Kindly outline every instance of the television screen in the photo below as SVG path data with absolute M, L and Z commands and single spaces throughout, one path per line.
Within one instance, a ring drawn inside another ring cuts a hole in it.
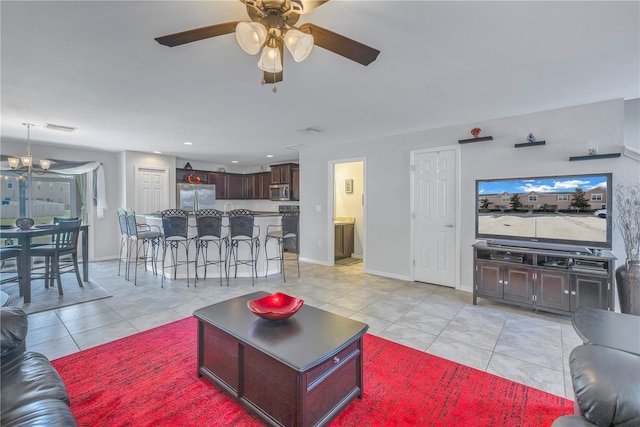
M 541 242 L 584 246 L 588 248 L 611 248 L 612 223 L 611 219 L 612 177 L 611 173 L 596 174 L 476 180 L 477 207 L 476 212 L 476 238 L 529 242 Z

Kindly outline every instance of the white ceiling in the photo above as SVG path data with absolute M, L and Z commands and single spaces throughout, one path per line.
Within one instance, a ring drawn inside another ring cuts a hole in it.
M 311 22 L 381 50 L 378 60 L 366 67 L 317 47 L 303 63 L 295 63 L 286 52 L 283 79 L 274 94 L 271 85 L 260 85 L 262 73 L 256 66 L 258 57 L 243 53 L 232 34 L 171 48 L 158 44 L 153 37 L 248 17 L 240 1 L 1 1 L 1 77 L 2 139 L 27 139 L 23 121 L 38 125 L 31 132 L 32 141 L 70 146 L 86 146 L 109 151 L 160 151 L 186 160 L 229 164 L 236 159 L 241 167 L 273 163 L 296 158 L 298 153 L 286 147 L 340 144 L 377 137 L 618 98 L 640 98 L 640 1 L 565 2 L 353 1 L 332 0 L 299 19 L 298 25 Z M 75 133 L 67 133 L 44 129 L 45 122 L 79 128 Z M 310 126 L 323 132 L 309 135 L 296 130 Z

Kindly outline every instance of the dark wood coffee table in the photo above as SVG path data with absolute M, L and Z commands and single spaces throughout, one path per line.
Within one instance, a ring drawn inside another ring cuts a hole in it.
M 264 292 L 256 292 L 212 305 L 195 311 L 194 315 L 198 320 L 198 374 L 220 385 L 272 425 L 281 426 L 306 426 L 325 425 L 354 399 L 363 395 L 363 337 L 368 328 L 367 324 L 306 305 L 288 319 L 274 322 L 258 318 L 247 307 L 247 301 L 269 295 Z

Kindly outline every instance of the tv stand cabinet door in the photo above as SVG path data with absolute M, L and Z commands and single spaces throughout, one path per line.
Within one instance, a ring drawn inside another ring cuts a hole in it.
M 479 260 L 476 263 L 475 281 L 474 285 L 473 302 L 476 305 L 478 296 L 482 297 L 503 299 L 504 295 L 503 275 L 501 266 L 494 262 L 486 262 Z
M 572 291 L 575 291 L 575 295 L 573 295 L 572 308 L 572 312 L 583 306 L 596 308 L 605 310 L 609 309 L 608 289 L 609 289 L 608 277 L 598 277 L 597 275 L 573 274 Z
M 536 292 L 536 306 L 562 311 L 569 312 L 571 307 L 571 299 L 570 279 L 569 274 L 563 272 L 549 271 L 541 269 L 537 271 Z
M 504 299 L 522 304 L 533 305 L 533 293 L 534 289 L 533 282 L 533 269 L 519 266 L 504 266 L 504 278 L 503 282 L 504 286 Z

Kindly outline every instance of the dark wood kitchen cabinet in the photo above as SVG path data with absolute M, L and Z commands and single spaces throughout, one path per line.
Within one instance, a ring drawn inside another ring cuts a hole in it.
M 354 251 L 354 245 L 355 231 L 353 223 L 349 223 L 345 224 L 335 224 L 334 258 L 337 259 L 352 257 L 351 256 Z
M 270 165 L 271 171 L 271 184 L 291 184 L 292 176 L 292 170 L 298 167 L 298 164 L 290 163 L 284 163 L 286 164 Z
M 238 174 L 233 174 L 227 173 L 228 199 L 246 199 L 245 180 L 244 175 Z
M 291 200 L 298 201 L 300 200 L 299 177 L 299 167 L 296 166 L 292 168 L 291 177 Z
M 216 185 L 216 199 L 220 200 L 221 199 L 228 199 L 227 180 L 227 174 L 222 172 L 210 172 L 208 175 L 209 184 L 213 184 Z
M 245 182 L 245 199 L 269 199 L 269 187 L 271 183 L 271 172 L 261 172 L 259 173 L 248 174 L 244 176 Z

